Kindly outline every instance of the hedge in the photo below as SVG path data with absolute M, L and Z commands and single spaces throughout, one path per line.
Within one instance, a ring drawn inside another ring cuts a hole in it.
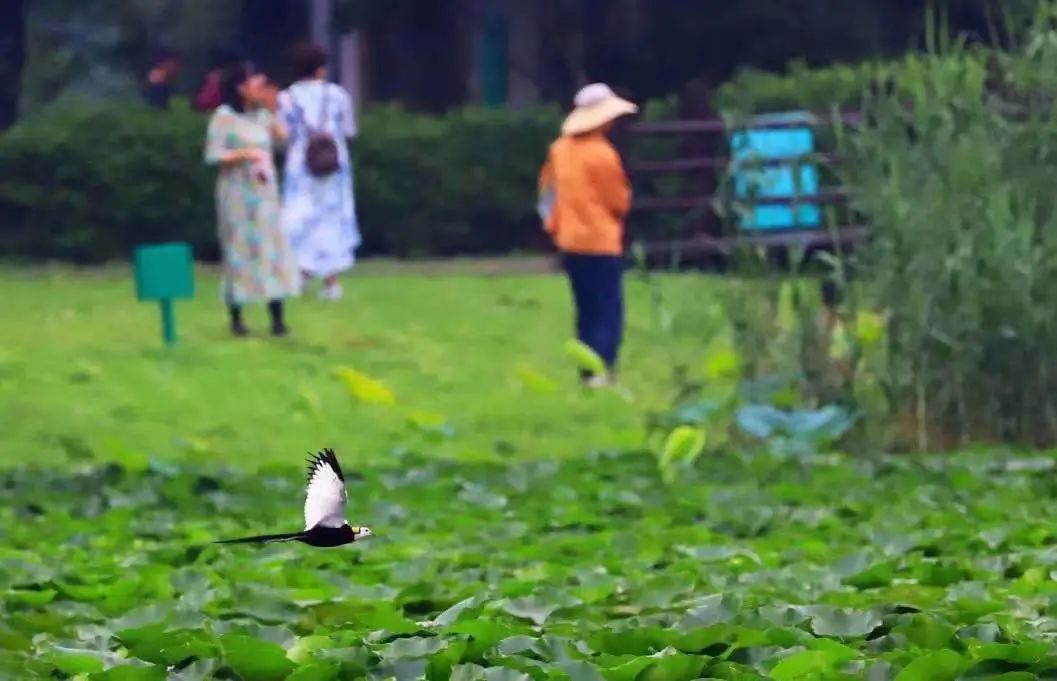
M 191 242 L 199 258 L 216 258 L 213 194 L 214 172 L 200 161 L 207 118 L 185 109 L 163 114 L 131 103 L 80 104 L 27 119 L 0 135 L 0 251 L 1 255 L 92 262 L 126 258 L 137 244 L 175 239 Z M 396 107 L 368 108 L 360 121 L 361 134 L 354 144 L 356 201 L 365 243 L 362 253 L 401 256 L 496 254 L 539 249 L 546 244 L 535 213 L 536 174 L 562 118 L 557 107 L 523 111 L 465 109 L 440 117 L 409 113 Z M 824 110 L 829 105 L 856 106 L 865 88 L 879 76 L 904 67 L 900 60 L 811 69 L 795 63 L 784 75 L 745 70 L 715 92 L 715 106 L 730 120 L 754 113 L 802 108 Z M 652 239 L 676 238 L 697 230 L 700 220 L 676 213 L 634 213 L 630 232 Z M 699 180 L 689 175 L 657 174 L 634 178 L 637 196 L 700 194 Z M 683 153 L 680 137 L 651 138 L 638 141 L 633 154 L 643 158 L 669 158 Z M 672 118 L 677 110 L 674 97 L 645 104 L 642 119 Z
M 0 135 L 0 254 L 90 262 L 126 258 L 137 244 L 176 239 L 191 242 L 198 258 L 215 258 L 214 171 L 201 163 L 206 118 L 187 110 L 162 113 L 130 104 L 78 105 L 26 120 Z M 361 134 L 354 144 L 356 197 L 366 253 L 404 256 L 497 253 L 541 247 L 544 241 L 535 212 L 536 173 L 561 120 L 555 108 L 524 112 L 464 110 L 442 117 L 409 114 L 395 107 L 369 110 L 361 119 Z
M 857 109 L 863 105 L 863 94 L 870 90 L 877 90 L 881 84 L 891 87 L 921 77 L 920 55 L 912 52 L 897 58 L 864 61 L 856 63 L 837 63 L 822 67 L 811 67 L 800 61 L 793 61 L 783 74 L 752 69 L 742 69 L 713 93 L 713 104 L 725 117 L 735 119 L 741 116 L 801 109 L 824 113 L 833 108 Z M 995 53 L 985 48 L 966 49 L 963 54 L 929 55 L 930 59 L 948 69 L 956 72 L 967 59 L 990 61 Z
M 826 111 L 833 107 L 856 107 L 861 101 L 862 94 L 881 75 L 901 67 L 901 61 L 877 62 L 873 61 L 853 64 L 836 64 L 819 68 L 811 68 L 800 62 L 793 62 L 783 74 L 750 69 L 741 70 L 731 79 L 718 88 L 714 95 L 714 106 L 728 117 L 802 109 L 820 112 Z

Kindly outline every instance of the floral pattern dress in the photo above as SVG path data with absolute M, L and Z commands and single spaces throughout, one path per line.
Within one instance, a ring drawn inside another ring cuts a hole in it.
M 269 126 L 271 113 L 264 111 L 240 113 L 225 105 L 215 111 L 209 123 L 205 153 L 206 163 L 217 165 L 226 152 L 249 147 L 258 148 L 269 153 L 264 163 L 220 166 L 216 188 L 216 203 L 219 239 L 223 256 L 222 279 L 222 295 L 226 303 L 236 305 L 254 302 L 280 300 L 299 294 L 300 276 L 295 255 L 280 225 L 280 211 L 276 169 L 272 159 L 273 141 Z
M 279 105 L 282 118 L 290 133 L 284 168 L 282 223 L 296 253 L 300 269 L 313 277 L 327 277 L 351 268 L 355 261 L 355 251 L 361 243 L 354 199 L 352 165 L 344 139 L 355 137 L 357 131 L 351 97 L 341 86 L 321 80 L 304 80 L 296 83 L 280 94 Z M 338 141 L 340 168 L 334 175 L 322 178 L 313 177 L 308 171 L 305 160 L 308 138 L 314 130 L 326 131 Z

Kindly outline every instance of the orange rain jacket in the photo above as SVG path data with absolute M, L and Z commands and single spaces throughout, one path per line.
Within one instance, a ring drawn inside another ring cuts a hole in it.
M 601 130 L 583 135 L 561 137 L 551 145 L 547 160 L 540 173 L 539 186 L 541 196 L 553 191 L 553 205 L 544 222 L 544 228 L 551 236 L 560 251 L 578 254 L 621 255 L 623 251 L 623 224 L 630 207 L 631 188 L 617 151 Z

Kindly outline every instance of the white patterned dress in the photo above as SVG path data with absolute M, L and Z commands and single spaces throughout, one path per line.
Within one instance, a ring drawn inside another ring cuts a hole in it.
M 219 166 L 216 193 L 218 230 L 223 258 L 221 290 L 225 302 L 232 305 L 285 299 L 299 294 L 300 280 L 295 254 L 280 226 L 280 210 L 275 168 L 272 160 L 273 140 L 269 129 L 270 115 L 267 111 L 240 113 L 223 104 L 213 114 L 209 124 L 204 157 L 208 164 Z M 252 166 L 244 164 L 220 166 L 220 161 L 227 152 L 252 147 L 269 153 L 262 163 Z
M 300 269 L 312 277 L 328 277 L 351 268 L 355 261 L 355 252 L 361 243 L 354 200 L 352 170 L 345 139 L 355 137 L 357 132 L 351 97 L 341 86 L 321 80 L 301 80 L 281 93 L 279 99 L 280 115 L 290 131 L 284 168 L 282 225 L 296 253 Z M 333 135 L 338 143 L 340 169 L 332 175 L 322 178 L 312 177 L 304 160 L 310 132 L 321 129 Z

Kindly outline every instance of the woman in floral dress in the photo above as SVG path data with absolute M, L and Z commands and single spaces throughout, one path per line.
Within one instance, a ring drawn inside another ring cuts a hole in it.
M 282 223 L 296 253 L 300 268 L 306 277 L 323 279 L 320 298 L 334 300 L 342 297 L 337 275 L 353 266 L 356 250 L 361 242 L 354 202 L 352 168 L 345 140 L 356 136 L 356 125 L 351 97 L 344 88 L 326 80 L 327 52 L 320 47 L 312 44 L 301 44 L 294 51 L 294 65 L 298 80 L 279 96 L 281 117 L 291 134 L 284 169 Z M 334 171 L 323 176 L 315 176 L 309 171 L 306 154 L 312 134 L 326 134 L 336 142 L 338 163 Z
M 221 76 L 220 87 L 223 104 L 216 109 L 209 124 L 205 154 L 206 162 L 219 167 L 216 195 L 219 236 L 223 257 L 222 287 L 224 300 L 229 307 L 231 330 L 237 337 L 249 334 L 241 314 L 246 303 L 267 302 L 273 335 L 280 336 L 289 332 L 283 317 L 283 300 L 298 295 L 300 282 L 296 257 L 280 225 L 279 197 L 272 145 L 283 142 L 286 135 L 285 128 L 274 115 L 275 96 L 265 76 L 240 63 L 227 67 Z

